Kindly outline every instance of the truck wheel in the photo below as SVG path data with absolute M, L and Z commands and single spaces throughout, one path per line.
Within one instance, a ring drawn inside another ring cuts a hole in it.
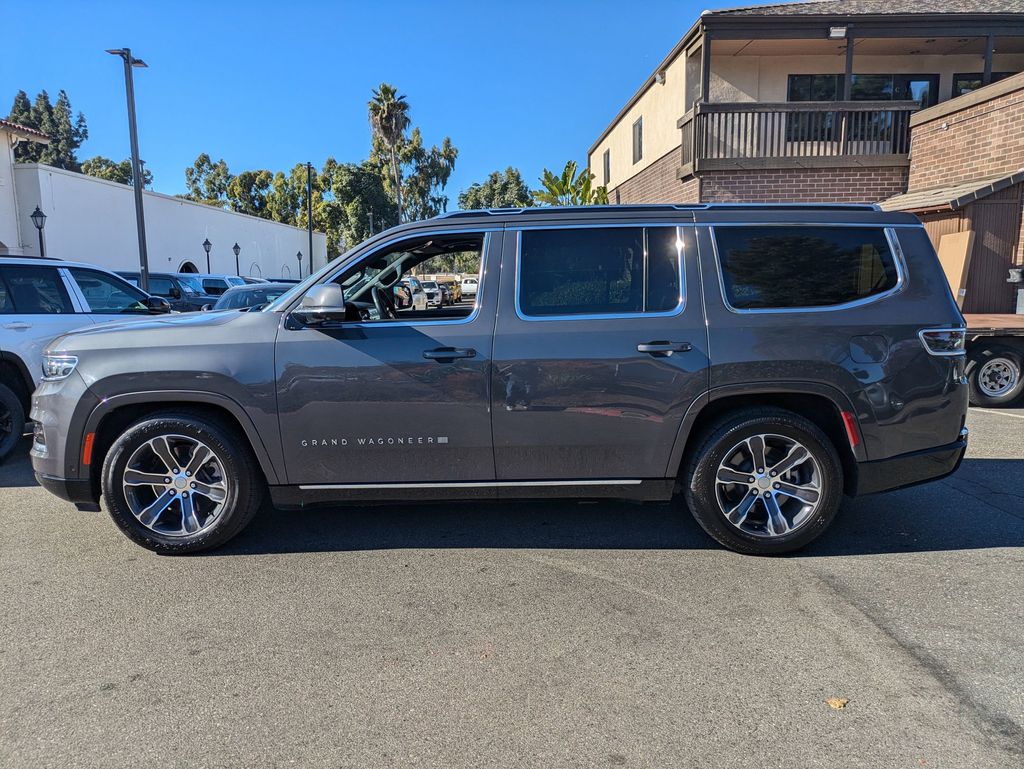
M 969 397 L 971 405 L 983 407 L 1007 406 L 1018 399 L 1024 391 L 1024 378 L 1021 373 L 1024 368 L 1024 359 L 1020 353 L 1011 348 L 993 345 L 972 353 L 969 357 L 966 368 L 969 385 Z
M 0 384 L 0 461 L 8 457 L 18 444 L 25 431 L 25 412 L 21 401 L 17 394 L 4 384 Z
M 197 414 L 175 412 L 149 416 L 133 424 L 116 440 L 105 458 L 102 471 L 102 489 L 108 512 L 121 531 L 138 544 L 156 552 L 174 554 L 195 552 L 219 546 L 234 537 L 251 521 L 262 501 L 264 485 L 255 460 L 245 440 L 218 422 Z
M 709 535 L 729 549 L 745 554 L 774 555 L 801 549 L 820 535 L 829 525 L 839 509 L 843 484 L 842 467 L 834 445 L 815 424 L 797 414 L 780 409 L 748 409 L 725 416 L 705 432 L 688 459 L 685 470 L 685 498 L 692 515 Z

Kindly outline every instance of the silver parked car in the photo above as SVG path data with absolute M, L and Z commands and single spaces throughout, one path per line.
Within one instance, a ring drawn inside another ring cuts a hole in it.
M 43 348 L 55 337 L 82 326 L 135 316 L 170 312 L 170 305 L 162 298 L 151 296 L 114 274 L 91 265 L 45 259 L 0 257 L 0 460 L 10 453 L 24 432 L 30 396 L 42 374 L 41 364 Z

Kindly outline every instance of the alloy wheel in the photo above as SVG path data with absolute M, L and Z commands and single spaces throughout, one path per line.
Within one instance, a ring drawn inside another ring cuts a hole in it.
M 162 435 L 148 440 L 134 451 L 128 461 L 122 477 L 123 494 L 132 514 L 147 529 L 165 536 L 191 536 L 213 526 L 223 509 L 230 490 L 222 461 L 210 447 L 196 439 L 181 435 Z
M 749 535 L 764 538 L 773 538 L 791 534 L 812 519 L 823 497 L 822 471 L 818 461 L 804 445 L 792 438 L 776 434 L 758 434 L 742 440 L 726 452 L 716 474 L 716 494 L 721 511 L 732 526 Z

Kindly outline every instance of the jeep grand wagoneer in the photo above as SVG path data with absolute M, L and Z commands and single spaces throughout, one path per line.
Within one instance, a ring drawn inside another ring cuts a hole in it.
M 45 357 L 45 379 L 33 398 L 35 472 L 46 489 L 83 506 L 95 506 L 101 495 L 115 523 L 133 540 L 156 551 L 181 553 L 221 545 L 245 527 L 266 494 L 280 508 L 383 500 L 617 497 L 661 501 L 679 495 L 707 533 L 726 546 L 745 553 L 770 554 L 797 549 L 817 537 L 837 514 L 843 494 L 865 494 L 939 478 L 955 470 L 966 448 L 963 321 L 924 230 L 915 217 L 864 206 L 669 205 L 472 211 L 404 225 L 373 237 L 258 312 L 178 316 L 74 332 L 53 341 Z M 478 292 L 457 306 L 398 306 L 393 291 L 406 275 L 443 270 L 442 262 L 476 266 Z

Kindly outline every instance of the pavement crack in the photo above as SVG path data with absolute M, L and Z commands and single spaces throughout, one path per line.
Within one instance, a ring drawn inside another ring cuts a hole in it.
M 967 717 L 994 748 L 998 749 L 1017 759 L 1024 756 L 1024 727 L 1004 714 L 996 711 L 974 697 L 968 689 L 962 685 L 955 674 L 935 656 L 917 644 L 909 643 L 878 614 L 856 600 L 856 596 L 836 578 L 805 567 L 808 572 L 847 606 L 865 619 L 904 653 L 959 705 Z

